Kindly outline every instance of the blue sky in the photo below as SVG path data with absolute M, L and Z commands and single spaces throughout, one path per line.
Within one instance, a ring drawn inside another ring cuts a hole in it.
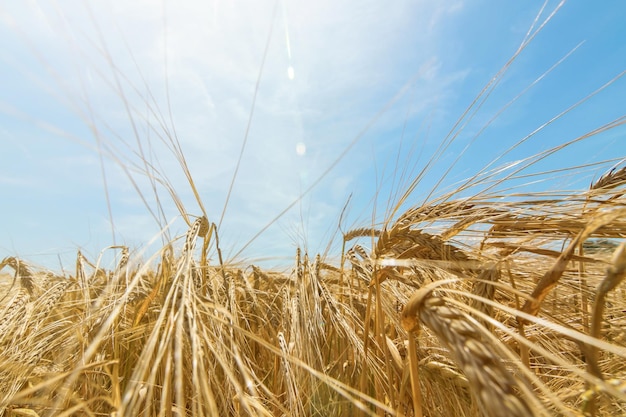
M 1 2 L 0 11 L 0 256 L 16 255 L 46 267 L 71 269 L 78 248 L 94 259 L 101 249 L 114 243 L 144 249 L 160 228 L 136 190 L 140 190 L 153 212 L 157 206 L 140 152 L 176 191 L 191 216 L 201 214 L 178 162 L 162 138 L 177 136 L 210 220 L 220 225 L 220 242 L 226 257 L 272 266 L 289 265 L 298 245 L 312 253 L 323 252 L 335 234 L 342 209 L 350 198 L 342 228 L 369 226 L 384 219 L 390 205 L 424 167 L 429 167 L 405 207 L 448 192 L 484 168 L 510 167 L 500 177 L 522 166 L 525 158 L 578 138 L 626 115 L 626 80 L 621 77 L 508 152 L 515 144 L 626 70 L 626 5 L 621 1 L 567 1 L 539 33 L 534 33 L 560 4 L 556 2 L 418 1 L 377 2 L 373 1 L 168 1 L 126 0 L 74 2 L 62 0 L 55 2 Z M 521 171 L 523 175 L 579 165 L 591 165 L 574 171 L 526 177 L 503 184 L 521 191 L 564 190 L 583 187 L 626 156 L 626 129 L 621 125 L 578 142 Z M 159 198 L 172 235 L 184 233 L 186 226 L 164 188 L 159 188 Z M 532 40 L 490 88 L 487 98 L 454 128 L 469 106 L 531 34 Z M 248 126 L 248 135 L 228 205 L 223 210 Z M 464 194 L 482 192 L 485 181 Z M 251 239 L 271 222 L 270 227 L 250 243 Z M 285 208 L 294 207 L 272 223 Z

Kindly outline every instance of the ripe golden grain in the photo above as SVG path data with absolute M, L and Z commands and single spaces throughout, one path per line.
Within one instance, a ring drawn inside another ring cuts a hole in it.
M 106 268 L 77 252 L 75 276 L 51 277 L 42 284 L 24 261 L 10 255 L 0 265 L 14 269 L 13 283 L 0 300 L 0 415 L 105 415 L 284 416 L 366 415 L 375 416 L 580 415 L 609 416 L 626 414 L 626 333 L 624 279 L 626 259 L 623 242 L 610 261 L 605 250 L 626 236 L 625 167 L 611 169 L 584 191 L 492 194 L 487 191 L 499 179 L 482 172 L 455 190 L 399 212 L 423 175 L 416 176 L 383 223 L 344 232 L 340 261 L 317 254 L 312 263 L 307 252 L 297 248 L 292 271 L 275 272 L 223 260 L 216 223 L 210 222 L 175 134 L 165 127 L 161 138 L 176 157 L 192 191 L 200 216 L 191 222 L 183 200 L 143 150 L 137 151 L 154 191 L 162 184 L 190 229 L 177 239 L 168 236 L 162 247 L 145 260 L 125 246 L 108 247 L 121 250 L 117 266 Z M 532 29 L 517 53 L 487 85 L 454 127 L 466 125 L 472 112 L 536 33 Z M 483 178 L 486 188 L 479 195 L 458 197 Z M 623 116 L 585 135 L 600 133 L 624 123 Z M 590 245 L 592 239 L 604 239 L 609 245 Z M 196 248 L 198 238 L 204 239 L 202 248 Z M 349 248 L 345 244 L 364 238 Z

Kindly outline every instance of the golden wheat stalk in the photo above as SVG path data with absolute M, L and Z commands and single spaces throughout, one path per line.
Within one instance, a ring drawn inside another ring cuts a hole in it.
M 16 323 L 21 319 L 23 319 L 26 311 L 26 306 L 29 302 L 31 297 L 25 289 L 21 288 L 6 304 L 0 313 L 0 344 L 5 343 L 10 341 L 13 334 L 17 329 Z
M 410 333 L 418 332 L 420 326 L 419 322 L 423 322 L 452 353 L 459 367 L 465 374 L 484 414 L 491 417 L 495 417 L 503 415 L 519 417 L 534 415 L 527 403 L 519 395 L 519 382 L 514 378 L 501 361 L 485 342 L 482 335 L 486 330 L 480 324 L 457 308 L 446 304 L 443 299 L 434 295 L 431 287 L 425 287 L 414 294 L 404 308 L 401 314 L 401 322 L 404 329 Z
M 607 269 L 605 278 L 598 287 L 595 301 L 593 307 L 593 312 L 590 333 L 593 338 L 601 338 L 601 330 L 606 298 L 609 292 L 613 290 L 623 281 L 626 276 L 626 242 L 623 242 L 614 253 L 611 264 Z M 602 373 L 597 363 L 597 348 L 593 345 L 590 349 L 590 356 L 588 362 L 590 372 L 599 377 L 602 377 Z
M 626 166 L 619 169 L 613 168 L 608 172 L 599 178 L 596 182 L 591 184 L 590 190 L 606 190 L 614 188 L 626 184 Z
M 542 302 L 548 294 L 557 284 L 562 276 L 576 249 L 593 233 L 600 228 L 620 218 L 626 216 L 626 209 L 617 209 L 601 214 L 592 219 L 577 235 L 559 257 L 552 267 L 542 277 L 537 284 L 531 295 L 531 299 L 527 300 L 522 309 L 525 313 L 536 315 L 540 309 Z
M 30 295 L 33 295 L 34 288 L 33 275 L 32 273 L 26 264 L 18 258 L 10 256 L 3 259 L 0 263 L 0 271 L 6 266 L 10 266 L 15 272 L 13 283 L 18 278 L 21 286 L 27 290 Z

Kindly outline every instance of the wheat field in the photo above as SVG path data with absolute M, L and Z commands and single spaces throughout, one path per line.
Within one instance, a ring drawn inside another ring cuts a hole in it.
M 209 217 L 180 143 L 174 136 L 166 138 L 194 195 L 193 204 L 184 203 L 155 164 L 142 156 L 151 185 L 163 185 L 188 228 L 180 236 L 170 236 L 166 228 L 155 239 L 158 249 L 151 252 L 113 243 L 93 259 L 76 248 L 75 264 L 67 273 L 49 270 L 14 254 L 0 260 L 0 416 L 433 416 L 626 416 L 626 288 L 622 282 L 626 273 L 626 168 L 620 155 L 607 172 L 606 161 L 572 165 L 558 172 L 572 175 L 591 170 L 596 178 L 590 185 L 567 190 L 523 191 L 513 183 L 524 176 L 498 177 L 482 171 L 450 191 L 435 190 L 423 205 L 410 205 L 410 196 L 421 178 L 417 175 L 390 205 L 382 221 L 338 231 L 338 253 L 310 253 L 298 247 L 288 268 L 274 271 L 244 260 L 227 259 L 220 244 L 218 220 Z M 625 116 L 525 159 L 526 167 L 572 144 L 624 125 Z M 470 108 L 490 92 L 488 83 Z M 477 185 L 484 191 L 463 194 Z

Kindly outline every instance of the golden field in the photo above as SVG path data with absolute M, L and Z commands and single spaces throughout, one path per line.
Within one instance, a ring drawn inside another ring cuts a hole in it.
M 610 172 L 578 195 L 533 199 L 506 204 L 468 199 L 444 201 L 430 207 L 415 207 L 382 228 L 352 230 L 344 234 L 344 250 L 338 263 L 297 251 L 291 272 L 275 274 L 252 265 L 230 265 L 206 259 L 210 248 L 217 244 L 214 226 L 203 216 L 193 222 L 186 235 L 144 260 L 129 255 L 128 247 L 108 248 L 118 251 L 118 266 L 108 271 L 77 253 L 76 271 L 64 277 L 31 268 L 26 260 L 9 257 L 2 261 L 3 274 L 0 325 L 0 405 L 3 415 L 100 415 L 343 416 L 362 415 L 433 416 L 622 415 L 626 406 L 626 299 L 622 282 L 626 266 L 625 246 L 617 244 L 626 232 L 624 169 Z
M 397 79 L 381 80 L 386 72 L 407 62 L 383 63 L 389 45 L 381 43 L 364 62 L 351 60 L 358 46 L 368 47 L 378 36 L 359 20 L 366 35 L 359 41 L 341 19 L 327 27 L 334 13 L 316 15 L 306 7 L 289 21 L 285 4 L 215 13 L 208 33 L 206 16 L 174 25 L 179 8 L 125 9 L 130 32 L 119 32 L 98 7 L 108 2 L 93 2 L 75 17 L 73 4 L 65 8 L 35 3 L 32 9 L 18 10 L 50 24 L 31 34 L 11 20 L 5 25 L 25 40 L 14 55 L 32 53 L 15 67 L 30 82 L 53 98 L 52 110 L 37 119 L 30 99 L 0 102 L 0 113 L 15 130 L 14 153 L 46 159 L 43 170 L 28 177 L 40 187 L 0 174 L 0 183 L 12 190 L 39 190 L 52 200 L 24 199 L 13 211 L 37 208 L 64 216 L 67 223 L 95 241 L 104 228 L 113 242 L 94 256 L 78 244 L 71 249 L 72 267 L 49 271 L 15 249 L 0 256 L 0 416 L 261 416 L 492 417 L 496 416 L 626 416 L 626 170 L 623 152 L 625 116 L 605 103 L 620 103 L 619 84 L 626 71 L 608 75 L 593 67 L 588 73 L 558 72 L 557 67 L 587 45 L 568 40 L 561 51 L 548 42 L 530 57 L 526 49 L 564 4 L 544 4 L 523 31 L 514 27 L 522 43 L 494 74 L 478 64 L 474 73 L 463 66 L 436 80 L 441 62 L 425 55 Z M 283 269 L 268 269 L 261 258 L 243 258 L 244 250 L 271 226 L 283 227 L 284 241 L 294 242 L 292 257 Z M 368 220 L 349 224 L 351 193 L 337 221 L 308 201 L 327 192 L 342 200 L 351 176 L 373 182 L 354 192 L 357 207 Z M 474 88 L 458 119 L 450 120 L 448 102 L 466 77 L 488 81 L 481 90 Z M 307 230 L 318 232 L 314 218 L 328 220 L 329 249 L 317 253 L 307 248 Z M 549 103 L 551 96 L 532 89 L 546 78 L 570 101 L 566 105 Z M 101 184 L 108 218 L 81 224 L 92 208 Z M 304 28 L 311 30 L 309 68 L 295 46 L 293 63 L 288 25 L 293 23 L 294 45 L 305 44 Z M 318 26 L 347 45 L 317 62 L 323 50 L 341 42 L 317 43 Z M 148 229 L 144 217 L 158 226 L 158 235 L 134 248 L 129 242 Z M 396 24 L 405 19 L 400 7 L 380 32 L 397 41 Z M 250 224 L 240 249 L 220 244 L 221 233 L 237 236 Z M 341 163 L 360 140 L 369 141 L 346 169 Z M 30 125 L 40 127 L 32 149 L 21 150 Z M 91 154 L 76 153 L 48 136 L 82 144 Z M 59 193 L 53 179 L 57 168 L 73 183 Z M 444 13 L 434 7 L 433 19 L 448 15 L 452 24 L 461 7 L 447 6 Z M 301 227 L 291 225 L 284 215 L 299 204 Z M 331 186 L 321 180 L 340 169 L 351 171 Z M 85 124 L 77 128 L 58 107 L 62 103 Z M 379 159 L 362 155 L 397 145 L 397 151 Z M 506 73 L 518 59 L 535 71 Z M 90 168 L 101 170 L 98 186 L 83 177 Z M 372 95 L 338 98 L 346 91 L 360 91 L 365 84 Z M 529 130 L 509 128 L 516 118 L 531 120 Z M 370 60 L 376 61 L 371 78 L 357 79 Z M 335 68 L 353 90 L 342 90 L 331 68 Z M 158 23 L 149 36 L 137 29 L 147 21 Z M 5 191 L 3 204 L 15 203 L 23 196 Z M 276 116 L 275 124 L 253 119 L 253 113 Z M 599 44 L 608 62 L 620 53 Z M 20 230 L 5 239 L 28 236 L 35 243 L 38 236 Z M 305 138 L 319 157 L 306 160 Z M 462 41 L 438 45 L 462 53 Z M 56 147 L 69 154 L 48 161 Z M 407 49 L 435 44 L 427 37 Z M 441 117 L 447 130 L 429 130 Z M 55 221 L 36 218 L 32 229 Z M 377 101 L 355 109 L 363 97 Z M 65 50 L 52 47 L 53 40 L 67 43 Z M 187 72 L 198 59 L 208 65 Z M 573 73 L 576 78 L 564 87 L 559 83 Z M 330 102 L 338 114 L 323 114 Z M 429 26 L 420 17 L 417 33 Z M 263 80 L 266 96 L 256 97 Z M 29 161 L 15 158 L 14 169 Z M 252 43 L 262 33 L 266 43 Z M 182 146 L 178 137 L 194 138 Z M 378 23 L 375 7 L 368 16 Z M 75 72 L 56 73 L 74 65 Z M 317 15 L 318 25 L 306 26 Z

